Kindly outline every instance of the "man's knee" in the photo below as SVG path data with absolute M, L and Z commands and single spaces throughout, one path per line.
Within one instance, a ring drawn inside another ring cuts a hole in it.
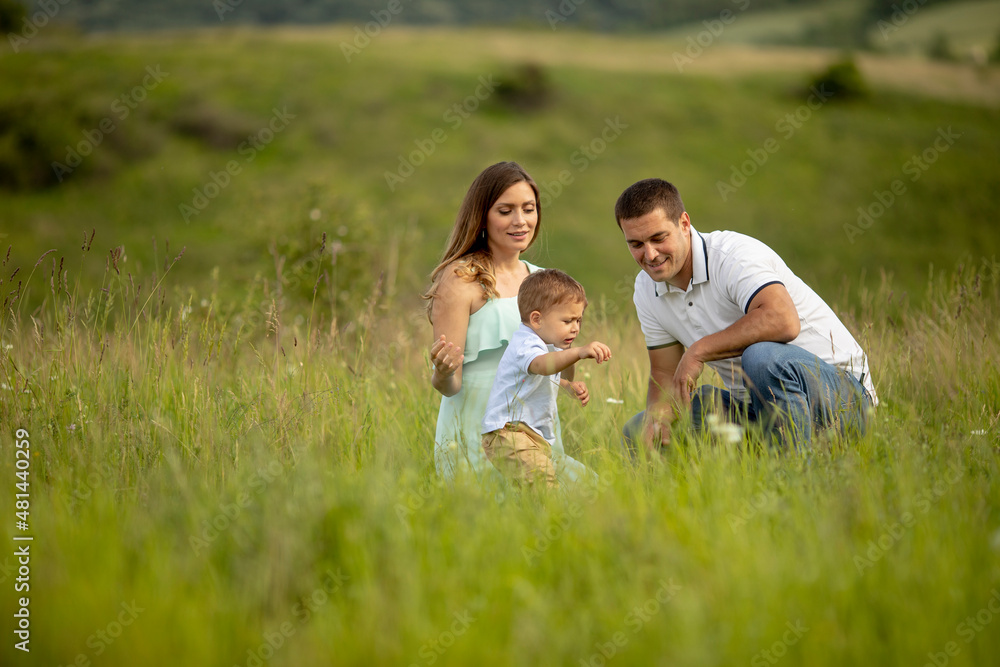
M 622 428 L 622 434 L 627 441 L 637 439 L 641 436 L 645 412 L 643 411 L 633 416 Z
M 691 408 L 692 428 L 696 431 L 702 430 L 706 416 L 710 414 L 718 414 L 724 407 L 721 395 L 717 388 L 711 385 L 702 385 L 692 394 L 691 401 Z
M 696 391 L 692 394 L 691 402 L 692 412 L 696 413 L 705 410 L 711 410 L 716 409 L 723 405 L 721 393 L 718 387 L 709 384 L 705 384 L 698 387 Z
M 643 436 L 644 415 L 644 411 L 633 416 L 622 428 L 622 444 L 626 452 L 632 456 L 636 455 L 639 442 Z
M 771 342 L 759 342 L 748 346 L 744 351 L 741 358 L 741 364 L 745 372 L 752 375 L 769 372 L 773 369 L 778 360 L 778 353 L 781 349 L 782 344 Z

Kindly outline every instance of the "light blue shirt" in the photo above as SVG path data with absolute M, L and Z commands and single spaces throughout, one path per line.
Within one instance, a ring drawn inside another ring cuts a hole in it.
M 555 439 L 555 421 L 557 413 L 557 395 L 561 374 L 547 375 L 537 375 L 529 372 L 528 367 L 534 359 L 556 349 L 548 345 L 529 327 L 522 323 L 512 337 L 509 344 L 500 361 L 482 424 L 483 434 L 501 429 L 509 422 L 522 422 L 538 433 L 551 444 Z

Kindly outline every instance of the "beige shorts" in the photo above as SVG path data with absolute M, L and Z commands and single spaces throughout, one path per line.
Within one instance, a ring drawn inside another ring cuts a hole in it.
M 522 422 L 509 422 L 502 428 L 483 435 L 482 444 L 487 459 L 507 478 L 519 484 L 527 484 L 530 488 L 542 483 L 549 487 L 558 487 L 550 444 L 540 435 Z

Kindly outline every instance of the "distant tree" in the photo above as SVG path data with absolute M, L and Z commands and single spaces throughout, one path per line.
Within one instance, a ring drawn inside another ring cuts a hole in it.
M 822 0 L 616 0 L 546 0 L 540 3 L 529 0 L 427 0 L 421 3 L 408 0 L 390 6 L 402 9 L 391 12 L 389 2 L 366 0 L 231 0 L 74 0 L 68 4 L 74 20 L 85 30 L 149 29 L 194 25 L 209 25 L 249 23 L 265 24 L 290 23 L 306 24 L 341 22 L 363 27 L 373 24 L 384 29 L 383 23 L 424 25 L 428 24 L 543 27 L 551 29 L 572 25 L 600 31 L 652 31 L 690 24 L 698 30 L 719 30 L 740 15 L 793 6 L 819 6 Z M 17 0 L 0 0 L 1 4 Z
M 0 33 L 9 33 L 19 31 L 22 27 L 23 21 L 27 13 L 27 9 L 25 5 L 17 0 L 0 0 Z
M 500 77 L 496 90 L 498 98 L 503 105 L 519 111 L 530 111 L 539 109 L 547 105 L 551 98 L 553 93 L 552 85 L 546 71 L 540 66 L 534 63 L 526 63 L 519 66 L 515 70 Z
M 841 60 L 832 64 L 825 70 L 811 80 L 811 89 L 818 89 L 830 94 L 832 101 L 843 102 L 865 98 L 870 94 L 870 90 L 852 56 L 847 56 Z
M 867 22 L 872 25 L 880 20 L 891 20 L 895 14 L 897 18 L 901 15 L 907 17 L 927 6 L 949 2 L 956 0 L 869 0 L 866 15 Z
M 933 60 L 952 62 L 958 60 L 958 58 L 953 49 L 946 35 L 942 31 L 937 31 L 928 46 L 926 51 L 929 58 Z

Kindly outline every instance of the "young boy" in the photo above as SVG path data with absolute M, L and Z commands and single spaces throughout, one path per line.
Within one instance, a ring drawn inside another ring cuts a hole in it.
M 561 372 L 583 359 L 593 358 L 598 364 L 611 359 L 610 349 L 601 342 L 593 342 L 583 347 L 571 348 L 578 333 L 587 301 L 583 286 L 562 271 L 547 269 L 532 273 L 522 281 L 518 295 L 518 306 L 522 324 L 513 335 L 501 359 L 482 425 L 484 451 L 489 461 L 507 477 L 532 486 L 541 483 L 558 487 L 550 444 L 555 440 L 556 399 L 559 386 L 568 390 L 585 406 L 589 401 L 589 393 L 584 382 L 572 382 L 560 377 Z

